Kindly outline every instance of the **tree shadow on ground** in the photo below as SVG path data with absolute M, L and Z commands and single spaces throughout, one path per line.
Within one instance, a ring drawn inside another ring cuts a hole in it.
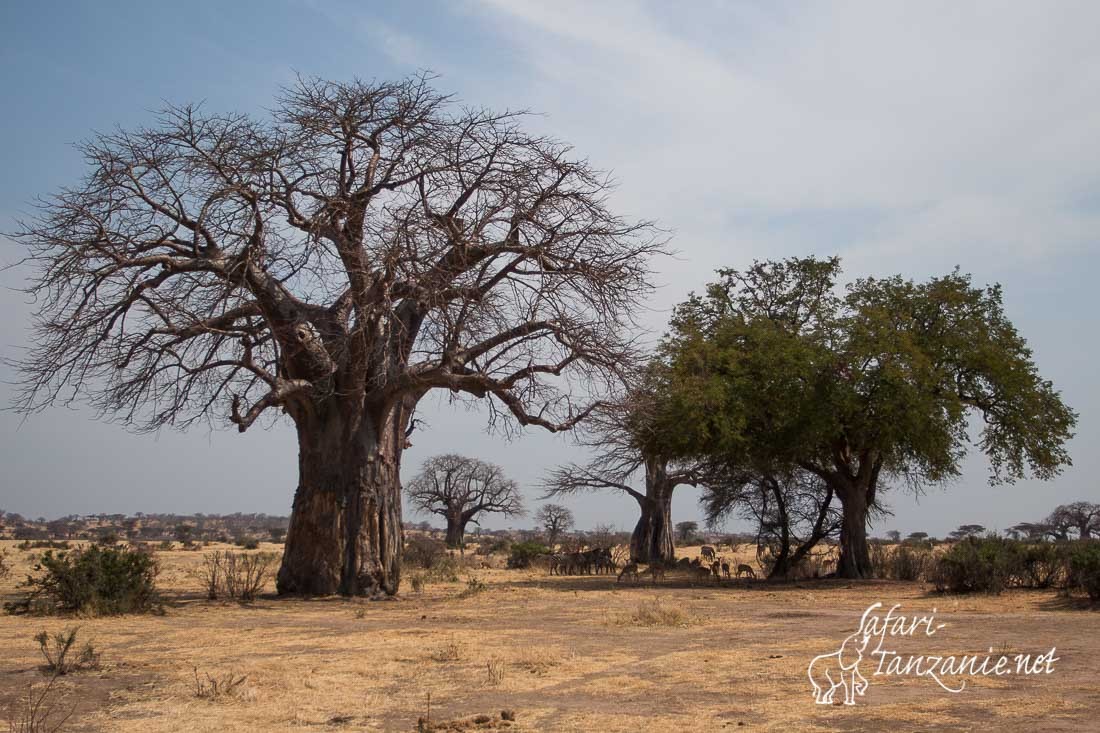
M 617 581 L 616 575 L 586 575 L 526 577 L 499 583 L 500 586 L 522 588 L 536 588 L 566 592 L 622 590 L 665 588 L 676 589 L 746 591 L 795 591 L 809 589 L 841 589 L 857 587 L 888 586 L 895 582 L 880 580 L 815 579 L 790 580 L 786 579 L 722 579 L 718 582 L 698 581 L 683 573 L 667 572 L 664 580 L 655 584 L 645 576 L 637 582 Z

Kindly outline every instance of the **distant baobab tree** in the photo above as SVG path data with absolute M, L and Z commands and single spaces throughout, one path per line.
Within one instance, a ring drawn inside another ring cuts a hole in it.
M 1079 539 L 1088 540 L 1092 538 L 1093 533 L 1100 533 L 1100 504 L 1083 501 L 1079 501 L 1057 507 L 1044 523 L 1055 529 L 1062 539 L 1066 538 L 1071 528 L 1077 532 Z
M 27 246 L 34 274 L 26 289 L 37 301 L 30 349 L 18 363 L 24 381 L 16 405 L 25 413 L 80 399 L 137 430 L 225 421 L 244 431 L 277 409 L 293 421 L 299 444 L 299 478 L 277 588 L 282 593 L 396 593 L 402 535 L 399 469 L 418 401 L 432 389 L 444 389 L 461 398 L 485 400 L 492 424 L 566 430 L 582 421 L 631 355 L 633 314 L 650 290 L 649 257 L 663 249 L 663 235 L 647 223 L 623 220 L 608 208 L 609 179 L 555 140 L 523 131 L 523 114 L 462 107 L 433 89 L 430 77 L 419 76 L 394 83 L 300 80 L 280 95 L 269 117 L 211 113 L 193 106 L 167 108 L 150 127 L 95 136 L 80 147 L 89 167 L 85 180 L 47 200 L 15 236 Z
M 535 520 L 538 526 L 542 528 L 546 535 L 549 547 L 553 549 L 561 535 L 574 526 L 574 517 L 572 511 L 562 505 L 554 504 L 544 504 L 535 515 Z
M 452 454 L 432 457 L 423 463 L 421 472 L 404 487 L 412 505 L 421 510 L 442 516 L 446 521 L 446 543 L 451 547 L 462 546 L 466 525 L 481 513 L 498 513 L 508 516 L 523 515 L 523 505 L 518 483 L 505 477 L 502 467 L 484 461 Z
M 589 492 L 609 492 L 626 494 L 638 503 L 639 517 L 630 539 L 630 558 L 632 562 L 650 563 L 675 561 L 675 540 L 671 512 L 674 491 L 681 485 L 696 485 L 698 480 L 698 462 L 672 460 L 665 453 L 662 438 L 654 432 L 655 413 L 660 409 L 661 380 L 659 371 L 652 362 L 649 367 L 632 374 L 617 397 L 600 405 L 575 435 L 580 444 L 593 450 L 594 456 L 587 464 L 568 463 L 549 472 L 543 481 L 544 498 L 567 496 Z

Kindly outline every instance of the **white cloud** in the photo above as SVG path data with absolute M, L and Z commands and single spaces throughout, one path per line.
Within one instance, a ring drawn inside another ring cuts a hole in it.
M 627 208 L 641 210 L 705 246 L 707 265 L 728 261 L 728 246 L 762 255 L 782 241 L 732 227 L 715 230 L 715 208 L 794 214 L 803 211 L 862 209 L 894 212 L 896 232 L 884 240 L 882 231 L 852 244 L 853 254 L 872 247 L 897 256 L 958 241 L 983 243 L 971 254 L 996 254 L 1010 262 L 1024 263 L 1046 253 L 1086 246 L 1095 217 L 1065 204 L 1096 183 L 1100 160 L 1093 124 L 1100 110 L 1100 44 L 1094 43 L 1100 5 L 877 3 L 809 4 L 794 12 L 739 6 L 732 10 L 689 6 L 678 19 L 662 18 L 663 7 L 628 3 L 544 3 L 484 0 L 481 7 L 533 70 L 528 104 L 553 112 L 554 130 L 613 165 L 622 182 Z M 734 236 L 750 236 L 744 249 Z

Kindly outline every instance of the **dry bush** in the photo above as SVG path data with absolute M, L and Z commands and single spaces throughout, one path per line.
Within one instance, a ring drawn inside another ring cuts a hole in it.
M 440 662 L 451 662 L 458 661 L 462 658 L 463 650 L 463 645 L 456 639 L 453 636 L 449 641 L 432 651 L 430 656 L 433 661 Z
M 472 576 L 468 578 L 466 588 L 458 594 L 460 598 L 466 598 L 477 595 L 486 590 L 487 586 L 481 581 L 475 577 Z
M 616 625 L 639 626 L 651 627 L 655 626 L 682 627 L 688 625 L 688 616 L 684 611 L 676 607 L 668 605 L 657 599 L 640 602 L 630 613 L 620 615 L 612 619 Z
M 232 700 L 247 701 L 252 698 L 252 690 L 246 685 L 247 675 L 239 675 L 231 671 L 216 676 L 206 673 L 200 674 L 197 667 L 193 667 L 195 697 L 215 701 L 228 701 Z
M 553 647 L 528 647 L 519 652 L 511 662 L 517 667 L 538 676 L 544 675 L 563 662 L 565 658 L 561 652 Z
M 612 560 L 616 567 L 622 567 L 629 563 L 630 553 L 630 548 L 629 544 L 620 544 L 614 545 L 611 549 L 612 553 Z
M 924 579 L 931 567 L 933 559 L 931 549 L 903 544 L 892 547 L 881 544 L 872 544 L 870 554 L 873 577 L 903 581 L 916 581 Z
M 443 562 L 445 558 L 449 557 L 445 543 L 439 540 L 414 534 L 407 539 L 402 558 L 403 564 L 419 567 L 425 570 L 433 570 L 437 564 Z
M 89 641 L 76 653 L 76 644 L 79 627 L 73 627 L 51 635 L 44 629 L 33 638 L 39 645 L 39 649 L 46 661 L 43 671 L 57 675 L 64 675 L 72 672 L 100 668 L 100 655 Z
M 270 570 L 276 558 L 272 553 L 245 554 L 228 551 L 217 551 L 203 556 L 203 563 L 192 573 L 202 584 L 209 600 L 214 600 L 221 597 L 251 602 L 260 593 L 270 574 Z
M 38 687 L 29 684 L 26 692 L 9 705 L 7 712 L 8 733 L 55 733 L 61 730 L 75 711 L 75 708 L 63 709 L 57 698 L 56 682 L 59 676 L 55 672 L 46 684 Z
M 502 683 L 505 675 L 505 665 L 502 659 L 492 658 L 486 662 L 487 680 L 490 685 L 498 685 Z
M 6 551 L 0 551 L 0 581 L 4 580 L 12 573 L 10 560 Z

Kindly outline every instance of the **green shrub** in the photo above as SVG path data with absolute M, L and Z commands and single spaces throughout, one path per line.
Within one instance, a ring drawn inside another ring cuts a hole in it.
M 411 566 L 431 570 L 446 557 L 448 557 L 446 545 L 443 541 L 420 535 L 415 535 L 408 538 L 404 549 L 403 558 L 404 563 Z
M 1059 545 L 1048 543 L 1020 545 L 1019 554 L 1022 575 L 1021 584 L 1036 588 L 1048 588 L 1065 575 L 1067 559 L 1067 549 L 1065 545 Z
M 550 553 L 547 546 L 537 542 L 519 542 L 512 545 L 507 563 L 507 568 L 528 568 L 536 557 Z
M 1093 602 L 1100 601 L 1100 542 L 1079 542 L 1069 551 L 1068 584 L 1070 588 L 1083 590 Z
M 85 643 L 77 654 L 76 644 L 79 627 L 74 627 L 51 635 L 44 629 L 34 637 L 45 660 L 44 672 L 59 675 L 63 675 L 78 671 L 98 669 L 100 665 L 100 655 L 90 642 Z
M 154 559 L 149 554 L 127 548 L 102 547 L 93 545 L 86 548 L 56 553 L 48 549 L 33 570 L 38 576 L 29 576 L 23 586 L 30 590 L 24 599 L 5 605 L 10 613 L 38 613 L 71 612 L 94 615 L 108 615 L 151 611 L 159 606 L 155 583 L 158 568 Z
M 980 592 L 998 594 L 1015 582 L 1023 573 L 1020 544 L 1005 539 L 994 537 L 978 538 L 970 537 L 953 545 L 949 550 L 934 561 L 929 572 L 929 578 L 939 590 L 957 593 Z

